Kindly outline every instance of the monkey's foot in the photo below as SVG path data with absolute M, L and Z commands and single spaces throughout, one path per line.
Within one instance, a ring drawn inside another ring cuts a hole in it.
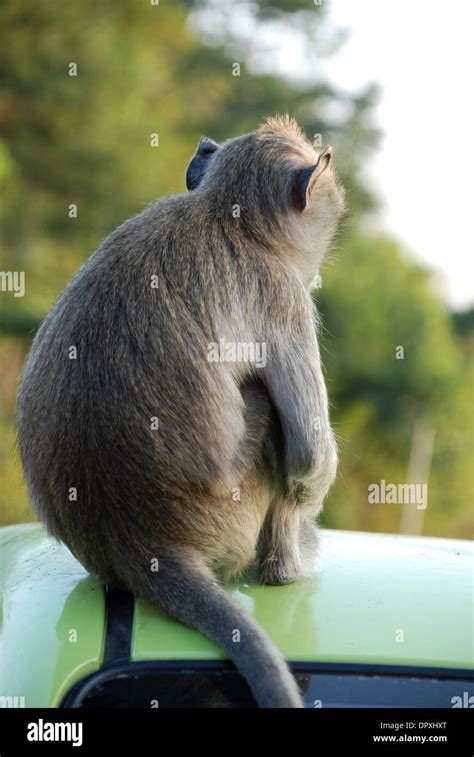
M 259 565 L 259 578 L 262 584 L 281 585 L 291 583 L 301 578 L 299 566 L 294 564 L 293 561 L 286 561 L 277 555 L 273 554 L 268 556 L 262 560 Z
M 286 584 L 306 578 L 312 575 L 319 550 L 319 532 L 311 517 L 304 517 L 300 524 L 297 547 L 281 546 L 267 548 L 266 555 L 259 560 L 259 578 L 262 583 L 276 585 Z

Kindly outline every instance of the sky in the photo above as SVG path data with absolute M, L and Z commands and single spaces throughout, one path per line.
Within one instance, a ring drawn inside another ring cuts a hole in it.
M 334 28 L 347 31 L 347 40 L 336 54 L 320 61 L 319 71 L 312 73 L 298 34 L 282 28 L 269 29 L 255 48 L 253 69 L 277 70 L 291 78 L 307 78 L 318 74 L 341 88 L 354 91 L 373 81 L 380 86 L 380 99 L 375 111 L 375 121 L 384 136 L 365 170 L 383 200 L 377 221 L 378 226 L 393 233 L 422 264 L 435 271 L 434 284 L 441 297 L 457 310 L 474 305 L 474 276 L 471 210 L 473 195 L 471 187 L 474 173 L 474 110 L 472 93 L 474 5 L 466 0 L 323 0 L 327 6 L 327 28 L 332 33 Z M 224 5 L 231 6 L 230 22 L 235 31 L 252 41 L 255 30 L 244 6 L 236 6 L 229 0 L 211 0 L 214 9 L 203 17 L 202 28 L 218 37 L 222 26 L 219 15 Z
M 328 15 L 335 25 L 350 29 L 348 41 L 325 67 L 332 81 L 351 90 L 373 80 L 381 84 L 381 99 L 376 111 L 376 119 L 384 136 L 369 168 L 370 175 L 381 190 L 384 201 L 380 222 L 406 244 L 415 257 L 443 273 L 438 282 L 438 291 L 453 307 L 462 308 L 474 304 L 473 183 L 474 166 L 473 37 L 474 7 L 463 0 L 347 0 L 332 0 Z

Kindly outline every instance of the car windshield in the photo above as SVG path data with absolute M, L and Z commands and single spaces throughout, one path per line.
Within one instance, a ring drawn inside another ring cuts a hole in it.
M 64 700 L 63 706 L 95 708 L 105 707 L 168 708 L 244 707 L 249 708 L 257 706 L 244 679 L 233 669 L 224 665 L 212 667 L 197 664 L 183 663 L 181 667 L 175 665 L 171 668 L 158 663 L 136 663 L 103 670 L 79 683 Z M 298 666 L 294 673 L 304 697 L 304 703 L 306 708 L 329 707 L 335 708 L 358 707 L 411 707 L 450 708 L 462 705 L 463 701 L 474 695 L 474 684 L 466 678 L 391 673 L 323 671 Z

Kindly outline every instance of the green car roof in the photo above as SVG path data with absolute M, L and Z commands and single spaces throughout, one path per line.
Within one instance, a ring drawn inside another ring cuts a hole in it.
M 321 554 L 311 579 L 282 587 L 260 586 L 248 577 L 228 587 L 230 593 L 251 613 L 273 639 L 288 661 L 402 666 L 469 670 L 473 668 L 472 569 L 473 546 L 467 541 L 322 530 Z M 26 707 L 57 706 L 73 684 L 101 667 L 104 655 L 106 608 L 104 586 L 88 575 L 65 547 L 51 539 L 39 523 L 0 528 L 0 590 L 2 601 L 0 648 L 0 697 L 22 697 Z M 143 602 L 135 604 L 130 660 L 225 660 L 225 653 L 199 634 L 163 616 Z

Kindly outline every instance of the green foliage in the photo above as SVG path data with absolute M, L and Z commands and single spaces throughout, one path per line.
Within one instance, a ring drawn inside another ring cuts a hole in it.
M 341 400 L 348 395 L 370 400 L 376 405 L 378 422 L 390 423 L 407 413 L 416 414 L 421 406 L 425 408 L 439 400 L 448 379 L 456 375 L 460 360 L 455 347 L 446 311 L 430 290 L 428 274 L 403 257 L 400 248 L 392 239 L 359 236 L 345 239 L 344 249 L 336 263 L 329 262 L 323 273 L 323 286 L 319 300 L 324 325 L 330 336 L 329 340 L 322 334 L 323 344 L 327 341 L 329 353 L 326 359 L 328 374 L 335 377 L 334 391 Z M 397 359 L 397 348 L 402 348 L 403 359 Z
M 454 335 L 450 315 L 431 291 L 429 273 L 413 265 L 393 240 L 357 234 L 346 238 L 336 260 L 330 261 L 323 273 L 323 286 L 316 299 L 324 327 L 321 335 L 322 351 L 333 408 L 332 418 L 339 438 L 341 454 L 340 474 L 326 506 L 324 522 L 335 527 L 398 531 L 402 507 L 391 504 L 369 505 L 367 499 L 368 485 L 384 479 L 395 484 L 407 481 L 407 469 L 416 420 L 422 419 L 434 428 L 435 438 L 429 493 L 429 506 L 426 512 L 424 526 L 427 533 L 465 537 L 474 524 L 472 513 L 472 479 L 469 460 L 473 455 L 472 370 L 472 359 L 465 359 Z

